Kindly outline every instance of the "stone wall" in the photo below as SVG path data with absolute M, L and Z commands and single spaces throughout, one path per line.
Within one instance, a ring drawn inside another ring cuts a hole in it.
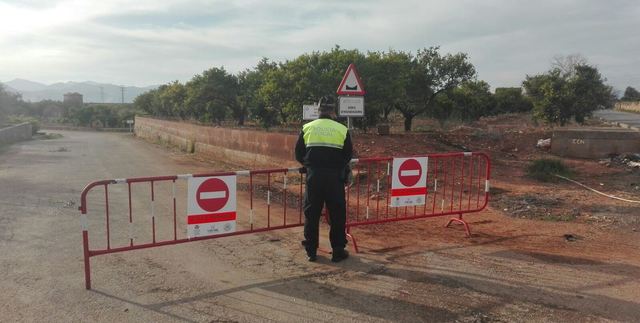
M 31 139 L 32 135 L 32 125 L 29 123 L 23 123 L 21 124 L 0 129 L 0 144 L 7 144 L 25 140 Z
M 558 129 L 553 132 L 551 144 L 551 152 L 559 156 L 567 157 L 595 159 L 608 157 L 611 154 L 636 153 L 640 153 L 640 132 L 631 130 L 611 128 L 579 128 L 577 129 Z
M 161 120 L 145 117 L 135 117 L 135 135 L 152 142 L 159 142 L 178 147 L 183 151 L 196 153 L 222 161 L 229 161 L 234 164 L 244 165 L 251 168 L 278 167 L 294 167 L 299 165 L 294 158 L 294 149 L 297 138 L 297 134 L 275 133 L 255 130 L 241 129 L 234 129 L 197 125 L 189 123 Z
M 619 102 L 615 104 L 615 110 L 640 113 L 640 102 L 636 101 L 634 102 Z

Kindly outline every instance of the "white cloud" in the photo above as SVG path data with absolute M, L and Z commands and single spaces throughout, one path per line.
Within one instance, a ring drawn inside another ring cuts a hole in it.
M 423 47 L 442 45 L 442 50 L 468 52 L 481 77 L 494 86 L 518 86 L 526 74 L 540 73 L 547 69 L 551 58 L 557 54 L 581 53 L 599 68 L 615 87 L 640 86 L 639 73 L 640 31 L 640 2 L 628 0 L 605 2 L 594 0 L 532 1 L 424 1 L 418 0 L 378 1 L 260 1 L 256 0 L 228 1 L 84 1 L 64 0 L 56 2 L 0 3 L 0 81 L 20 77 L 45 82 L 72 80 L 91 80 L 138 85 L 165 83 L 176 79 L 184 81 L 210 67 L 223 65 L 233 72 L 252 67 L 261 56 L 283 61 L 312 50 L 327 50 L 337 44 L 344 48 L 357 48 L 364 51 L 393 49 L 414 51 Z

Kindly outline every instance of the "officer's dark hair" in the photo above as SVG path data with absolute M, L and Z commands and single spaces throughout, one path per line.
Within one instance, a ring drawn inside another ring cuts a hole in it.
M 333 97 L 331 96 L 325 96 L 320 99 L 319 105 L 319 109 L 318 109 L 320 116 L 330 116 L 331 112 L 335 112 L 335 101 Z

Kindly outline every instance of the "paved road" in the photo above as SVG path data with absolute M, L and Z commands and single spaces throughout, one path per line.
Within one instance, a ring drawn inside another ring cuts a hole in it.
M 619 124 L 624 127 L 631 128 L 636 130 L 640 130 L 640 114 L 611 110 L 597 110 L 594 114 L 595 116 L 605 120 L 606 121 Z
M 226 166 L 195 161 L 190 157 L 147 144 L 126 134 L 62 132 L 64 138 L 52 140 L 35 140 L 0 148 L 0 322 L 383 322 L 454 321 L 463 322 L 516 321 L 633 321 L 640 317 L 638 298 L 640 268 L 638 236 L 602 235 L 589 226 L 575 223 L 548 223 L 509 219 L 490 211 L 473 216 L 474 238 L 464 239 L 461 230 L 442 228 L 442 218 L 356 230 L 364 252 L 334 266 L 323 254 L 317 263 L 307 263 L 299 243 L 301 232 L 297 229 L 100 256 L 92 259 L 93 290 L 87 292 L 84 287 L 78 202 L 80 191 L 88 182 L 99 179 L 203 172 Z M 114 225 L 126 214 L 124 204 L 114 200 L 121 193 L 113 192 L 112 210 Z M 584 240 L 570 245 L 561 237 L 566 231 L 580 235 Z M 97 217 L 90 224 L 99 228 L 102 220 Z M 144 209 L 137 209 L 136 215 L 148 215 Z M 585 253 L 600 260 L 582 259 Z M 136 225 L 134 235 L 142 234 Z M 146 200 L 133 201 L 142 205 Z
M 294 259 L 301 263 L 302 258 L 274 246 L 267 235 L 227 239 L 223 245 L 217 242 L 201 243 L 92 258 L 94 291 L 84 291 L 79 214 L 77 210 L 80 191 L 89 182 L 101 179 L 203 172 L 226 166 L 195 161 L 185 156 L 145 143 L 126 134 L 61 132 L 64 137 L 56 140 L 36 140 L 3 147 L 0 155 L 0 292 L 0 322 L 32 321 L 37 322 L 97 321 L 106 322 L 210 321 L 217 320 L 261 321 L 268 319 L 293 321 L 305 312 L 290 314 L 283 310 L 274 310 L 268 314 L 254 313 L 252 301 L 222 300 L 212 300 L 216 290 L 218 294 L 235 293 L 281 277 L 272 273 L 285 266 L 296 268 Z M 112 209 L 112 240 L 117 238 L 116 227 L 119 217 L 124 219 L 123 203 L 115 200 L 109 203 Z M 245 257 L 236 255 L 248 244 L 252 246 L 253 252 Z M 105 234 L 92 232 L 92 245 L 97 245 Z M 254 301 L 270 305 L 267 296 L 253 295 Z M 290 239 L 298 240 L 299 230 L 288 231 Z M 98 225 L 104 218 L 94 217 L 89 223 Z M 276 255 L 286 260 L 271 266 Z M 148 215 L 147 210 L 138 210 L 137 215 Z M 259 260 L 257 254 L 266 254 L 265 259 Z M 299 254 L 299 247 L 290 251 Z M 146 192 L 138 192 L 147 199 Z M 115 191 L 110 198 L 118 197 Z

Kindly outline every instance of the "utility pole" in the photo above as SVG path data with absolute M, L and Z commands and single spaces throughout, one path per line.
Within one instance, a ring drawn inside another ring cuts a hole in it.
M 124 94 L 125 90 L 124 86 L 121 86 L 121 103 L 124 104 Z

